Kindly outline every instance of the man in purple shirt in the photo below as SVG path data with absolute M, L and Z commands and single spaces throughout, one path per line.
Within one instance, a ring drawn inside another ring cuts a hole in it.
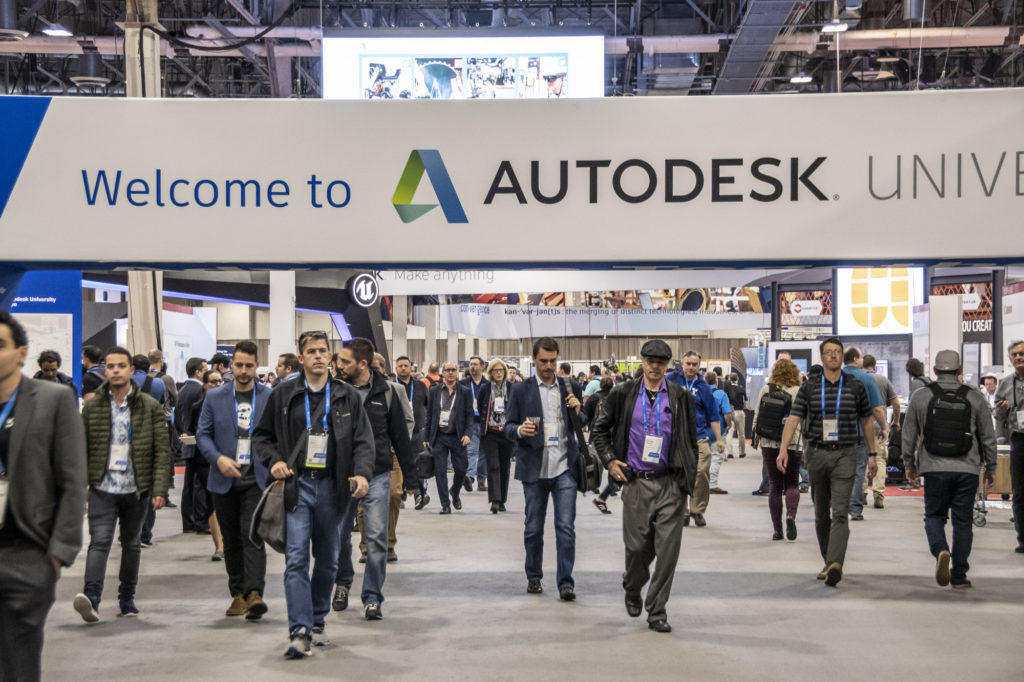
M 650 340 L 642 346 L 643 380 L 617 386 L 607 397 L 591 430 L 591 441 L 613 479 L 624 483 L 622 494 L 626 570 L 623 579 L 626 610 L 631 617 L 638 617 L 646 606 L 649 630 L 664 633 L 671 632 L 666 609 L 680 549 L 688 496 L 695 488 L 698 449 L 694 398 L 688 391 L 665 378 L 672 351 L 663 340 Z M 650 583 L 645 602 L 640 592 L 649 579 Z M 656 559 L 655 569 L 652 577 L 649 564 Z

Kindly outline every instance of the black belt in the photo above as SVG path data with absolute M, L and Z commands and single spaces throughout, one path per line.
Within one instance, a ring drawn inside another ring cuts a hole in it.
M 670 470 L 666 469 L 655 471 L 638 471 L 630 469 L 634 477 L 647 480 L 653 480 L 661 478 L 670 474 Z
M 811 443 L 811 447 L 818 450 L 835 451 L 842 449 L 852 448 L 858 446 L 858 442 L 847 443 L 818 441 Z
M 302 468 L 299 473 L 300 476 L 311 480 L 319 480 L 333 478 L 334 474 L 333 470 L 326 468 L 322 469 L 308 468 Z

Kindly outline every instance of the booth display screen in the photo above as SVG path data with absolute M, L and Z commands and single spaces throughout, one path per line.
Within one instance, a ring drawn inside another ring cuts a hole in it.
M 923 304 L 923 288 L 924 274 L 922 268 L 841 268 L 836 271 L 836 298 L 837 330 L 840 335 L 853 335 L 910 334 L 913 330 L 913 307 Z

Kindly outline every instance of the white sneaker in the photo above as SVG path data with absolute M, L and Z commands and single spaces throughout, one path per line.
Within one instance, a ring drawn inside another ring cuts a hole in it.
M 73 600 L 73 607 L 81 616 L 84 621 L 88 623 L 94 623 L 100 621 L 99 616 L 89 597 L 83 593 L 78 593 Z
M 288 659 L 296 659 L 310 656 L 312 652 L 311 649 L 311 637 L 300 630 L 290 636 L 288 645 L 284 653 L 284 657 Z
M 314 626 L 311 632 L 312 646 L 317 647 L 323 647 L 329 645 L 330 642 L 325 633 L 325 624 L 314 625 Z

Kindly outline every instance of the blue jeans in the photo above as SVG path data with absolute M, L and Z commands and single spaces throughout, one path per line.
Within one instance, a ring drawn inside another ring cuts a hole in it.
M 486 468 L 486 458 L 480 458 L 480 442 L 481 424 L 477 423 L 471 423 L 467 434 L 471 438 L 470 443 L 466 446 L 466 450 L 468 461 L 467 474 L 476 478 L 481 482 L 486 482 L 487 475 Z
M 868 464 L 868 449 L 866 443 L 862 442 L 856 446 L 858 450 L 857 463 L 854 479 L 854 483 L 850 499 L 850 507 L 849 512 L 851 516 L 861 515 L 863 511 L 863 507 L 864 487 Z
M 364 604 L 383 602 L 382 589 L 386 573 L 389 500 L 390 490 L 390 470 L 371 478 L 369 485 L 369 492 L 363 500 L 367 548 L 367 561 L 362 584 L 362 600 Z M 351 588 L 354 578 L 354 567 L 352 561 L 352 528 L 360 500 L 352 499 L 342 521 L 341 532 L 341 547 L 335 585 Z
M 138 498 L 136 493 L 114 494 L 103 492 L 91 486 L 88 493 L 88 520 L 90 540 L 87 556 L 83 592 L 98 604 L 103 590 L 107 562 L 114 536 L 115 526 L 120 525 L 120 541 L 122 548 L 119 575 L 119 599 L 134 599 L 141 560 L 140 535 L 147 513 L 151 509 L 150 494 Z
M 953 583 L 964 583 L 969 568 L 968 559 L 972 548 L 973 534 L 972 526 L 974 502 L 979 486 L 979 474 L 947 472 L 924 473 L 925 528 L 931 554 L 937 557 L 942 550 L 949 551 L 945 530 L 947 516 L 951 516 L 953 529 L 952 562 L 951 578 Z
M 544 527 L 549 496 L 553 500 L 557 558 L 557 586 L 575 587 L 572 573 L 575 557 L 575 534 L 574 525 L 576 510 L 577 485 L 570 472 L 566 471 L 554 479 L 540 479 L 534 483 L 523 482 L 525 501 L 525 520 L 524 543 L 526 551 L 525 571 L 528 579 L 543 577 L 542 565 L 543 561 Z
M 298 503 L 295 510 L 286 514 L 286 539 L 284 583 L 290 633 L 301 627 L 308 632 L 315 623 L 323 623 L 330 610 L 333 586 L 337 568 L 341 539 L 341 525 L 343 514 L 338 513 L 335 503 L 335 481 L 329 478 L 313 480 L 300 476 L 297 481 L 298 491 Z M 311 542 L 314 563 L 312 577 L 309 570 Z

